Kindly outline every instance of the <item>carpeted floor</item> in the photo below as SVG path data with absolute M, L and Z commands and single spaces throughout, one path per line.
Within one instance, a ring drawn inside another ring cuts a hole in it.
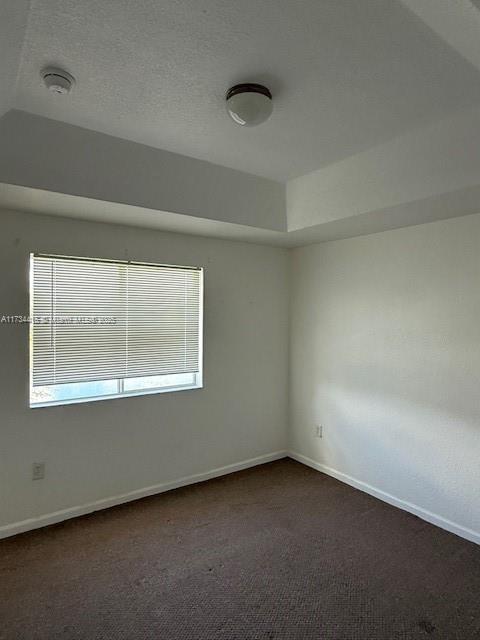
M 480 639 L 480 548 L 300 464 L 286 459 L 77 519 L 0 542 L 0 639 L 5 640 L 74 640 L 279 639 L 360 640 L 420 639 L 467 640 Z

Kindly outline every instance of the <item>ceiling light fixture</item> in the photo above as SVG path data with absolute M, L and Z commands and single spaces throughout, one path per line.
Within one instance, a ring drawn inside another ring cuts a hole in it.
M 227 112 L 234 122 L 240 125 L 249 127 L 258 125 L 268 119 L 273 110 L 272 96 L 269 89 L 262 85 L 251 83 L 245 83 L 233 86 L 227 91 L 226 98 L 226 102 Z
M 62 95 L 69 94 L 75 83 L 73 76 L 64 70 L 56 68 L 49 67 L 42 70 L 41 75 L 46 88 L 53 93 Z

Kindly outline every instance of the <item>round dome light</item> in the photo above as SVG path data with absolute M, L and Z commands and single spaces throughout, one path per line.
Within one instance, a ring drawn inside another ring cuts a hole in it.
M 63 95 L 70 93 L 75 83 L 75 79 L 67 72 L 63 70 L 55 68 L 46 68 L 41 73 L 45 86 L 52 93 Z
M 230 88 L 226 95 L 226 102 L 227 112 L 234 122 L 240 125 L 249 127 L 258 125 L 268 119 L 273 110 L 272 95 L 268 88 L 258 84 L 248 83 L 236 85 Z

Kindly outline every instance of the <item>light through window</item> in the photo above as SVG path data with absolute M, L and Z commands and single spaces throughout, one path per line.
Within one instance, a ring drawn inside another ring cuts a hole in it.
M 203 270 L 198 268 L 32 254 L 30 268 L 31 322 L 30 341 L 30 403 L 31 407 L 202 387 Z

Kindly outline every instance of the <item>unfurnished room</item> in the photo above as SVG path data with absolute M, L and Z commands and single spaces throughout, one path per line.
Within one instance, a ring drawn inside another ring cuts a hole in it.
M 0 640 L 480 640 L 480 1 L 467 0 L 0 0 Z

